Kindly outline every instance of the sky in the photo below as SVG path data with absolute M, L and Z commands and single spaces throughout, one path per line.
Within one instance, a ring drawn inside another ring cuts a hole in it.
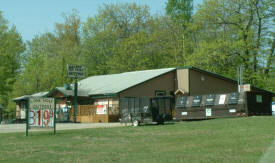
M 53 32 L 55 25 L 55 23 L 59 23 L 63 22 L 62 13 L 68 14 L 72 12 L 72 9 L 76 9 L 78 11 L 82 21 L 86 21 L 87 17 L 96 15 L 99 7 L 103 6 L 103 4 L 116 3 L 130 3 L 134 2 L 140 5 L 149 5 L 151 14 L 164 14 L 167 0 L 0 0 L 0 10 L 5 18 L 9 20 L 9 25 L 15 25 L 17 30 L 21 35 L 24 41 L 31 40 L 36 35 L 42 34 L 46 32 Z M 199 0 L 195 0 L 194 6 L 196 5 Z

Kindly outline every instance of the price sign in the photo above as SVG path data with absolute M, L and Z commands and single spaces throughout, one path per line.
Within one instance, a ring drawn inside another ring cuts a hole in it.
M 33 97 L 29 99 L 29 107 L 28 122 L 29 126 L 34 127 L 54 127 L 54 98 L 35 98 Z

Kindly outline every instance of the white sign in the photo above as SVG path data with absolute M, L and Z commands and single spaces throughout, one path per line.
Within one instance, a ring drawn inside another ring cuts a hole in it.
M 84 66 L 74 65 L 67 65 L 67 69 L 68 77 L 75 78 L 85 78 L 86 72 L 86 70 Z
M 102 99 L 104 100 L 98 100 L 97 104 L 100 105 L 108 105 L 108 100 Z
M 229 109 L 230 114 L 231 113 L 235 113 L 236 111 L 236 109 Z
M 107 105 L 98 105 L 97 104 L 96 109 L 97 107 L 96 114 L 107 114 Z
M 220 95 L 219 104 L 224 104 L 225 103 L 226 95 Z
M 20 111 L 21 119 L 25 119 L 26 117 L 25 113 L 25 109 L 21 109 Z
M 251 91 L 251 85 L 249 84 L 243 84 L 245 85 L 241 85 L 239 86 L 240 92 L 244 92 Z
M 182 112 L 182 115 L 187 115 L 187 112 Z
M 29 101 L 29 115 L 28 119 L 29 123 L 29 126 L 38 127 L 53 127 L 54 123 L 54 98 L 39 98 L 32 97 Z
M 212 116 L 212 113 L 211 108 L 208 108 L 204 111 L 206 111 L 206 116 Z

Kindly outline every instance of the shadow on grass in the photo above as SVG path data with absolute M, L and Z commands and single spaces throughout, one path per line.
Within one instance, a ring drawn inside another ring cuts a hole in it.
M 151 122 L 153 123 L 143 123 L 138 126 L 143 127 L 156 126 L 167 126 L 176 124 L 178 122 L 166 122 L 163 124 L 158 124 L 155 122 Z

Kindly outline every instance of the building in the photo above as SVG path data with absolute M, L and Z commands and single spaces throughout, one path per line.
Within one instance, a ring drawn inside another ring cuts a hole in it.
M 14 102 L 16 102 L 16 117 L 17 121 L 19 121 L 24 120 L 26 115 L 25 116 L 25 112 L 27 101 L 27 99 L 30 97 L 46 97 L 48 93 L 49 92 L 38 92 L 40 93 L 36 93 L 31 95 L 26 95 L 19 97 L 13 99 Z
M 83 106 L 84 109 L 78 108 L 78 122 L 105 122 L 118 121 L 119 115 L 119 98 L 128 97 L 143 97 L 166 96 L 174 96 L 179 94 L 185 96 L 226 93 L 237 92 L 238 88 L 238 84 L 235 80 L 213 73 L 193 67 L 184 67 L 180 68 L 167 68 L 150 70 L 127 72 L 116 74 L 93 76 L 89 77 L 78 82 L 78 105 Z M 69 87 L 58 87 L 47 93 L 46 97 L 56 97 L 57 108 L 58 111 L 63 113 L 70 112 L 72 115 L 73 97 L 73 88 Z M 255 87 L 251 87 L 252 91 L 258 91 L 269 92 Z M 274 93 L 268 92 L 272 95 Z

